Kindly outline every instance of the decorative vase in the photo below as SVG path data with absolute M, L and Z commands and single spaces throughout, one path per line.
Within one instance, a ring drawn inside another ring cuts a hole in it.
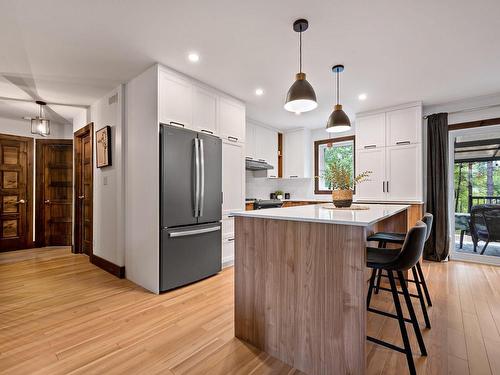
M 349 189 L 345 190 L 333 190 L 332 193 L 332 197 L 334 206 L 339 208 L 344 207 L 350 207 L 352 203 L 353 195 L 353 191 Z

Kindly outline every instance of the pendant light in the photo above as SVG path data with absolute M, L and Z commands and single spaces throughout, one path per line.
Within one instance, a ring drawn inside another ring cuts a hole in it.
M 39 112 L 39 116 L 35 117 L 36 118 L 31 118 L 31 133 L 34 134 L 38 134 L 42 136 L 48 136 L 50 133 L 50 120 L 43 117 L 43 108 L 46 104 L 45 102 L 41 101 L 36 101 L 36 104 L 40 105 Z
M 306 31 L 308 27 L 308 21 L 304 19 L 297 19 L 293 25 L 293 30 L 299 34 L 299 73 L 296 74 L 296 80 L 290 88 L 287 94 L 284 107 L 287 111 L 294 112 L 297 114 L 313 110 L 317 107 L 316 95 L 313 88 L 306 79 L 306 74 L 302 72 L 302 32 Z
M 340 103 L 339 83 L 339 75 L 344 69 L 344 65 L 336 65 L 331 69 L 336 75 L 336 104 L 333 111 L 330 115 L 327 122 L 326 129 L 327 132 L 343 132 L 351 129 L 351 124 L 349 119 L 346 113 L 342 110 L 342 106 Z

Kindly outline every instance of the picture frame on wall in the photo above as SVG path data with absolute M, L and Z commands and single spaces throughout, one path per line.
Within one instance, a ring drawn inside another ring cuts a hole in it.
M 111 135 L 111 126 L 106 126 L 96 131 L 96 164 L 97 168 L 101 168 L 113 165 L 112 164 Z

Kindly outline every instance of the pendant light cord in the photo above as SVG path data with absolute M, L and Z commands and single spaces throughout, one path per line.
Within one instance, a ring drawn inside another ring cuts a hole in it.
M 302 73 L 302 31 L 300 31 L 299 34 L 299 72 Z
M 336 79 L 337 83 L 336 92 L 337 102 L 336 104 L 338 105 L 340 101 L 339 92 L 339 73 L 337 70 L 336 75 Z

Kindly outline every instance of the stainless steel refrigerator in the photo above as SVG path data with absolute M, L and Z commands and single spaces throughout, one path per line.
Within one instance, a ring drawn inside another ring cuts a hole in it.
M 162 124 L 160 132 L 160 148 L 161 188 L 160 207 L 161 223 L 160 254 L 160 291 L 165 291 L 191 283 L 215 274 L 221 270 L 221 255 L 222 167 L 222 144 L 219 138 L 206 134 Z

